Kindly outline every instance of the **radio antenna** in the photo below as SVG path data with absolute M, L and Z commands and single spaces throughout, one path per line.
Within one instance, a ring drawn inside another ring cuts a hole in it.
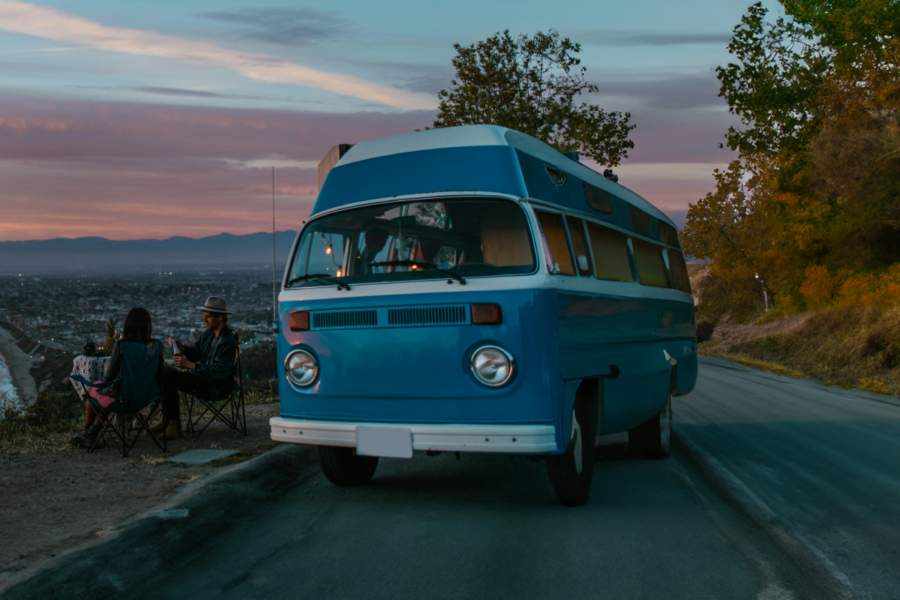
M 273 165 L 272 170 L 272 224 L 273 258 L 272 270 L 273 302 L 273 325 L 278 324 L 277 307 L 277 296 L 276 273 L 276 238 L 275 215 L 275 168 Z

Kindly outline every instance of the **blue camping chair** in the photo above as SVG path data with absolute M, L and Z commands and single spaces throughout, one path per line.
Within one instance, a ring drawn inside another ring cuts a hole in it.
M 188 422 L 187 430 L 191 433 L 194 438 L 199 437 L 213 422 L 218 421 L 242 435 L 247 435 L 247 426 L 244 401 L 243 382 L 240 349 L 240 336 L 235 334 L 238 338 L 238 346 L 235 359 L 234 371 L 230 378 L 230 382 L 224 386 L 205 392 L 198 391 L 184 392 L 187 406 Z M 194 414 L 199 411 L 199 415 Z
M 108 435 L 123 457 L 127 456 L 142 432 L 146 431 L 162 451 L 166 451 L 165 437 L 162 444 L 150 430 L 149 422 L 160 407 L 161 395 L 156 379 L 157 370 L 162 350 L 160 345 L 157 352 L 151 352 L 147 345 L 131 342 L 119 341 L 119 351 L 122 356 L 122 376 L 113 382 L 94 384 L 77 375 L 70 377 L 86 387 L 107 387 L 117 382 L 121 382 L 121 393 L 116 401 L 104 408 L 93 398 L 88 395 L 88 399 L 97 411 L 107 414 L 103 420 L 101 433 L 88 450 L 93 451 L 100 439 Z M 135 419 L 139 426 L 130 430 L 126 424 L 130 416 Z M 129 435 L 132 430 L 136 431 L 129 440 Z

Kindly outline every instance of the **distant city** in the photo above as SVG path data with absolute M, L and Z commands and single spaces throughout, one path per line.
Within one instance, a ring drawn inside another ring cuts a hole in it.
M 152 275 L 88 275 L 76 277 L 19 275 L 0 277 L 0 324 L 16 337 L 18 346 L 33 358 L 40 361 L 60 355 L 80 351 L 87 341 L 101 346 L 104 338 L 104 322 L 111 317 L 115 319 L 120 334 L 128 310 L 136 306 L 145 307 L 153 317 L 153 337 L 163 340 L 173 336 L 187 342 L 193 341 L 203 330 L 202 314 L 198 309 L 209 295 L 226 298 L 230 310 L 234 313 L 228 324 L 241 335 L 243 349 L 273 342 L 272 317 L 272 272 L 270 268 L 226 271 L 207 270 L 158 272 Z

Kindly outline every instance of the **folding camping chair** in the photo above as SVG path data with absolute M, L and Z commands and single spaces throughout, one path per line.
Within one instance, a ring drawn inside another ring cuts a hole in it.
M 238 347 L 236 351 L 234 375 L 230 386 L 223 386 L 207 392 L 201 391 L 184 392 L 187 406 L 188 423 L 187 428 L 194 438 L 199 437 L 216 419 L 242 435 L 247 435 L 247 429 L 244 402 L 243 380 L 240 349 L 240 339 L 238 339 Z M 200 411 L 199 415 L 195 417 L 193 412 L 196 406 Z M 197 429 L 203 419 L 207 420 L 201 428 Z
M 97 411 L 107 415 L 102 421 L 101 433 L 87 451 L 91 452 L 107 434 L 125 459 L 144 430 L 162 451 L 166 451 L 165 437 L 162 444 L 150 430 L 149 423 L 156 411 L 160 408 L 161 396 L 156 379 L 161 349 L 154 353 L 148 353 L 148 346 L 139 343 L 119 341 L 119 350 L 122 355 L 122 376 L 113 382 L 95 384 L 78 375 L 70 377 L 87 388 L 96 387 L 106 387 L 116 382 L 121 382 L 121 395 L 115 402 L 104 407 L 88 393 L 88 399 Z M 128 428 L 127 423 L 130 417 L 138 424 L 137 428 Z M 134 436 L 129 439 L 129 434 L 136 429 Z

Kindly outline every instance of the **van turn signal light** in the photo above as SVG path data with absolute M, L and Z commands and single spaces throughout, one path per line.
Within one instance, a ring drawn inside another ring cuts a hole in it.
M 289 316 L 289 326 L 291 331 L 308 331 L 310 328 L 310 315 L 308 311 L 292 311 Z
M 501 307 L 496 304 L 471 304 L 471 323 L 477 325 L 497 325 L 502 324 L 502 314 Z

